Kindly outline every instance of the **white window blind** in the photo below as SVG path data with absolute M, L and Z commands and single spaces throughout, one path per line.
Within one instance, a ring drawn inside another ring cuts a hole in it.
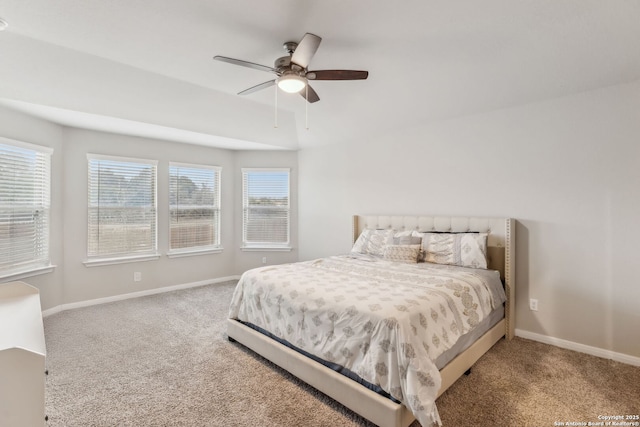
M 220 167 L 204 166 L 170 163 L 169 170 L 170 240 L 170 251 L 176 250 L 216 248 L 220 246 Z
M 51 159 L 52 149 L 36 146 L 0 137 L 0 276 L 6 276 L 30 271 L 49 266 L 50 180 Z
M 289 169 L 242 169 L 243 181 L 243 247 L 285 247 L 289 245 L 290 225 L 290 187 L 289 183 L 290 173 Z
M 154 254 L 157 250 L 156 174 L 156 162 L 148 160 L 128 159 L 104 156 L 88 155 L 88 258 L 113 258 L 135 255 Z

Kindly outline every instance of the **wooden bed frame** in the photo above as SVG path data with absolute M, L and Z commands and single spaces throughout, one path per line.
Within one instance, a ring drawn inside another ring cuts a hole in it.
M 515 282 L 515 223 L 514 219 L 465 217 L 355 215 L 353 219 L 353 242 L 364 228 L 383 229 L 391 228 L 397 231 L 415 230 L 422 232 L 475 232 L 488 233 L 488 268 L 499 270 L 504 283 L 507 300 L 505 304 L 505 317 L 469 347 L 440 370 L 442 381 L 438 396 L 448 389 L 456 380 L 471 368 L 473 364 L 497 342 L 503 337 L 512 339 L 515 332 Z M 404 405 L 395 403 L 356 382 L 254 330 L 233 319 L 228 319 L 228 335 L 230 340 L 239 342 L 360 415 L 381 427 L 405 427 L 411 424 L 415 419 L 412 414 Z

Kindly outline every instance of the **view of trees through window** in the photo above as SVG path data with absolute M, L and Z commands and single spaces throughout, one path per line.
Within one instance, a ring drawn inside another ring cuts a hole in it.
M 157 254 L 157 161 L 88 154 L 88 257 L 96 259 L 141 254 Z M 0 249 L 0 270 L 7 268 L 14 269 L 24 261 L 48 264 L 48 248 L 50 156 L 52 150 L 43 147 L 44 152 L 0 143 Z M 178 250 L 220 248 L 220 167 L 169 163 L 169 250 Z M 243 244 L 288 245 L 290 216 L 289 169 L 243 169 Z
M 108 256 L 151 252 L 156 250 L 156 165 L 149 163 L 138 163 L 96 158 L 89 158 L 89 167 L 88 256 Z
M 289 170 L 271 169 L 244 169 L 243 174 L 243 244 L 248 245 L 287 245 L 289 241 L 290 204 L 289 191 Z
M 220 242 L 219 229 L 219 180 L 220 172 L 219 168 L 211 167 L 179 166 L 171 164 L 170 169 L 170 189 L 169 193 L 170 215 L 170 249 L 194 248 L 208 246 L 219 246 Z

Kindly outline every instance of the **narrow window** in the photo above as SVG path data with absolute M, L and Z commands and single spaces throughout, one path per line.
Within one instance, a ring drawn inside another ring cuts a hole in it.
M 243 185 L 243 248 L 289 248 L 290 242 L 290 169 L 242 169 Z

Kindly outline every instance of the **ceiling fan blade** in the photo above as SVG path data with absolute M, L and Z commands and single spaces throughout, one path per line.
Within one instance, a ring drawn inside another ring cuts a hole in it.
M 310 103 L 314 103 L 319 101 L 320 99 L 318 95 L 315 91 L 311 86 L 307 84 L 307 87 L 302 89 L 299 93 Z M 307 90 L 308 92 L 308 97 L 307 94 Z
M 258 70 L 275 73 L 277 74 L 277 70 L 271 67 L 266 66 L 246 61 L 217 55 L 213 59 L 220 61 L 225 62 L 232 64 L 246 67 Z
M 315 71 L 309 71 L 306 75 L 307 79 L 312 80 L 354 80 L 367 79 L 368 75 L 368 71 L 344 70 L 319 70 Z
M 310 33 L 306 33 L 298 45 L 293 53 L 291 58 L 291 62 L 305 69 L 307 68 L 311 60 L 315 54 L 322 40 L 322 38 L 316 35 Z
M 269 87 L 275 85 L 276 80 L 274 79 L 254 86 L 244 90 L 238 93 L 238 95 L 246 95 Z

